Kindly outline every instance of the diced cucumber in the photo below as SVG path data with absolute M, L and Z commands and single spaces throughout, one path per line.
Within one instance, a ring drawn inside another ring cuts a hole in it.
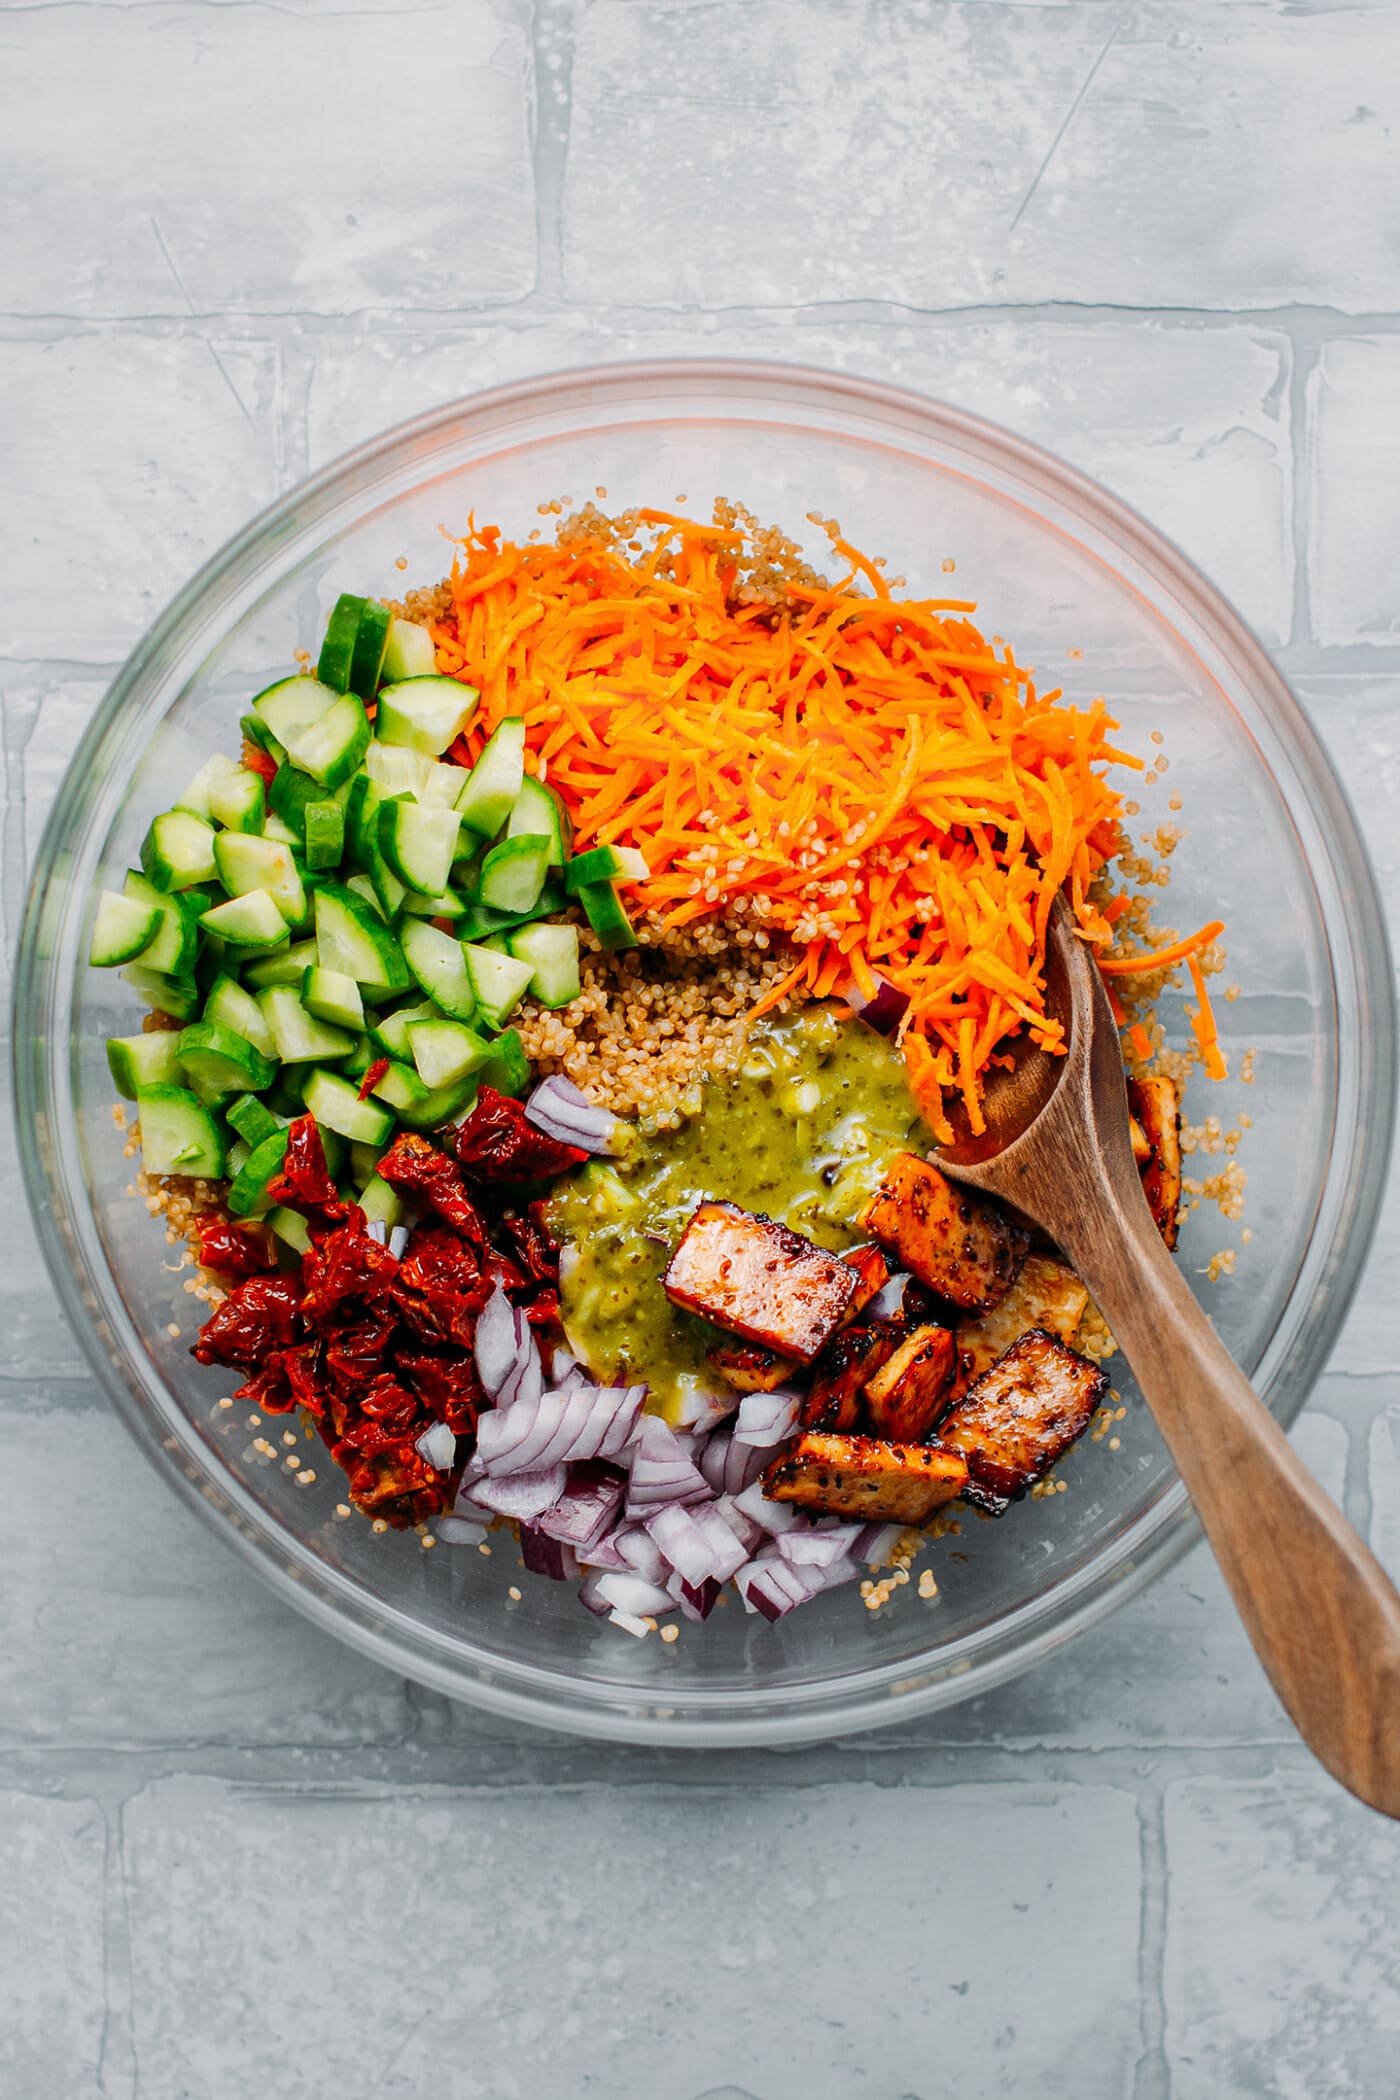
M 518 1031 L 512 1028 L 506 1030 L 492 1042 L 490 1057 L 477 1076 L 480 1085 L 488 1085 L 502 1094 L 519 1097 L 530 1083 L 531 1069 Z
M 349 1033 L 316 1018 L 307 1011 L 295 990 L 289 985 L 269 986 L 258 994 L 259 1003 L 276 1042 L 279 1059 L 284 1065 L 332 1060 L 348 1054 L 354 1048 L 354 1039 Z
M 387 799 L 367 774 L 359 773 L 351 779 L 346 806 L 346 829 L 349 858 L 369 877 L 377 903 L 386 917 L 394 917 L 405 896 L 405 887 L 389 867 L 379 846 L 379 817 Z
M 360 1101 L 356 1086 L 337 1074 L 318 1069 L 309 1074 L 305 1090 L 305 1104 L 319 1126 L 337 1132 L 350 1141 L 372 1144 L 385 1144 L 393 1132 L 394 1116 L 371 1100 Z
M 278 740 L 279 758 L 290 737 L 308 728 L 334 705 L 338 696 L 337 688 L 305 675 L 284 679 L 262 693 L 252 703 L 255 714 Z
M 378 1222 L 390 1229 L 404 1221 L 408 1212 L 403 1200 L 390 1185 L 375 1174 L 364 1185 L 358 1198 L 368 1223 Z
M 382 743 L 376 738 L 371 743 L 365 755 L 364 768 L 368 777 L 379 789 L 386 799 L 407 794 L 417 799 L 436 762 L 421 752 L 405 747 Z
M 304 846 L 304 826 L 299 829 L 273 811 L 266 815 L 261 835 L 265 839 L 298 851 Z M 319 795 L 322 791 L 318 783 L 312 783 Z
M 340 885 L 325 883 L 314 894 L 317 958 L 321 967 L 352 977 L 371 997 L 388 995 L 410 988 L 412 978 L 400 948 L 389 929 L 360 895 Z
M 646 880 L 650 871 L 644 856 L 636 849 L 623 846 L 604 845 L 589 850 L 571 859 L 563 872 L 567 893 L 574 896 L 586 885 L 599 882 L 634 882 Z
M 174 1031 L 158 1030 L 132 1036 L 107 1039 L 106 1050 L 109 1071 L 119 1093 L 126 1098 L 134 1100 L 142 1088 L 179 1084 L 179 1070 L 176 1055 L 178 1036 Z
M 224 1172 L 224 1147 L 213 1116 L 188 1088 L 177 1085 L 160 1083 L 137 1090 L 137 1104 L 143 1164 L 148 1175 L 177 1175 L 218 1179 Z
M 473 943 L 463 943 L 463 949 L 480 1018 L 490 1028 L 499 1029 L 529 985 L 533 972 L 529 964 Z
M 304 812 L 307 806 L 325 799 L 325 790 L 322 784 L 288 761 L 280 765 L 268 789 L 269 810 L 288 827 L 292 839 L 299 841 L 304 834 Z
M 435 646 L 430 632 L 425 626 L 394 616 L 390 622 L 382 666 L 382 677 L 389 682 L 400 682 L 433 675 L 436 668 Z
M 507 837 L 540 836 L 550 840 L 549 865 L 562 869 L 567 858 L 572 835 L 572 825 L 558 797 L 549 788 L 533 777 L 528 776 L 523 779 L 507 822 Z
M 280 1118 L 292 1119 L 304 1112 L 304 1091 L 310 1068 L 298 1065 L 279 1067 L 276 1081 L 263 1097 L 268 1108 Z
M 611 882 L 583 885 L 578 894 L 589 922 L 606 951 L 613 952 L 638 945 L 637 937 L 628 914 Z
M 461 818 L 455 810 L 425 807 L 408 800 L 385 801 L 379 813 L 379 846 L 392 871 L 407 888 L 431 897 L 443 891 L 450 877 Z
M 459 796 L 469 776 L 464 768 L 439 761 L 429 761 L 426 776 L 416 798 L 427 807 L 456 809 Z
M 202 914 L 199 923 L 226 943 L 229 948 L 247 954 L 260 954 L 284 946 L 289 938 L 287 922 L 275 899 L 264 889 L 251 889 Z M 243 835 L 221 834 L 225 838 Z
M 299 991 L 307 969 L 317 962 L 318 952 L 315 940 L 304 940 L 292 944 L 276 953 L 250 963 L 244 969 L 243 976 L 248 986 L 257 991 L 276 985 L 290 985 Z
M 354 1034 L 363 1033 L 365 1026 L 364 1009 L 359 987 L 354 978 L 345 973 L 326 969 L 317 963 L 306 969 L 301 991 L 302 1003 L 313 1017 Z
M 235 1216 L 253 1215 L 269 1207 L 268 1185 L 281 1169 L 288 1145 L 288 1130 L 280 1129 L 255 1145 L 232 1180 L 226 1199 L 227 1208 Z
M 135 960 L 155 937 L 162 923 L 161 907 L 107 889 L 100 894 L 95 917 L 88 959 L 93 966 L 112 967 Z
M 250 768 L 237 767 L 211 783 L 209 793 L 210 815 L 229 830 L 253 834 L 261 832 L 266 818 L 266 788 L 262 776 Z
M 204 762 L 175 803 L 175 809 L 189 812 L 207 821 L 215 818 L 210 799 L 211 790 L 218 781 L 243 769 L 225 753 L 216 753 Z
M 449 1086 L 434 1088 L 426 1087 L 413 1067 L 395 1061 L 374 1086 L 374 1095 L 389 1104 L 408 1128 L 424 1130 L 431 1129 L 462 1114 L 475 1098 L 477 1083 L 475 1075 L 468 1075 Z
M 379 693 L 375 732 L 380 741 L 392 745 L 404 745 L 435 758 L 440 756 L 464 729 L 479 702 L 479 691 L 452 678 L 426 674 L 387 685 Z
M 527 913 L 510 913 L 495 911 L 482 904 L 471 902 L 453 929 L 462 940 L 484 940 L 510 932 L 523 924 L 543 919 L 564 908 L 567 902 L 562 881 L 556 874 L 550 874 L 534 909 Z
M 487 853 L 481 867 L 476 900 L 490 909 L 510 914 L 529 914 L 537 908 L 549 866 L 550 840 L 537 834 L 505 838 Z
M 201 1104 L 217 1115 L 224 1110 L 233 1097 L 231 1090 L 218 1084 L 196 1071 L 187 1071 L 182 1065 L 178 1075 L 178 1083 L 187 1086 Z
M 240 717 L 239 726 L 245 740 L 266 753 L 279 765 L 283 760 L 285 753 L 279 741 L 259 715 L 250 711 Z
M 350 690 L 366 699 L 374 698 L 380 682 L 392 616 L 386 606 L 378 600 L 366 598 L 362 602 L 355 638 L 353 659 L 350 677 Z
M 372 1024 L 369 1032 L 372 1045 L 377 1053 L 405 1063 L 411 1062 L 412 1055 L 408 1032 L 413 1023 L 443 1018 L 441 1011 L 430 1001 L 398 1008 L 388 1015 L 382 1015 Z
M 299 925 L 307 915 L 307 901 L 303 882 L 290 846 L 264 836 L 254 837 L 239 833 L 223 832 L 215 838 L 215 856 L 219 877 L 232 899 L 253 891 L 264 891 L 273 898 L 288 925 Z
M 465 825 L 482 837 L 493 837 L 509 817 L 524 780 L 525 723 L 521 717 L 505 717 L 492 732 L 460 792 L 456 804 Z
M 241 1094 L 226 1110 L 226 1121 L 251 1148 L 276 1133 L 285 1126 L 262 1102 L 250 1094 Z
M 342 592 L 332 609 L 317 664 L 317 676 L 326 685 L 342 694 L 350 689 L 356 637 L 365 600 L 358 596 Z
M 512 957 L 531 966 L 530 993 L 543 1006 L 554 1009 L 564 1007 L 580 996 L 579 936 L 576 924 L 535 924 L 518 929 L 507 937 L 507 946 Z
M 123 895 L 160 912 L 160 919 L 155 935 L 139 953 L 139 962 L 143 968 L 171 976 L 186 977 L 192 973 L 196 961 L 198 941 L 198 919 L 179 896 L 162 894 L 144 873 L 131 869 L 123 881 Z
M 310 1249 L 310 1234 L 307 1221 L 297 1212 L 278 1206 L 268 1211 L 265 1221 L 268 1228 L 286 1245 L 299 1255 L 305 1255 Z
M 363 1190 L 376 1175 L 379 1160 L 383 1155 L 383 1147 L 355 1141 L 349 1144 L 349 1173 L 355 1187 Z
M 177 1055 L 188 1085 L 200 1084 L 221 1094 L 240 1092 L 254 1093 L 270 1085 L 276 1074 L 276 1066 L 248 1041 L 224 1025 L 206 1020 L 189 1025 L 178 1037 Z
M 467 900 L 451 887 L 435 897 L 421 896 L 414 892 L 407 892 L 401 909 L 408 918 L 432 919 L 441 918 L 456 919 L 464 915 L 468 908 Z
M 409 1023 L 406 1032 L 414 1065 L 424 1084 L 432 1088 L 449 1086 L 479 1069 L 489 1059 L 490 1047 L 486 1040 L 459 1022 L 441 1019 Z
M 337 1070 L 344 1076 L 357 1082 L 361 1081 L 377 1054 L 372 1044 L 369 1034 L 365 1032 L 356 1037 L 354 1048 L 348 1056 L 338 1062 Z
M 200 998 L 199 989 L 193 979 L 172 976 L 147 968 L 144 961 L 126 966 L 122 972 L 123 980 L 135 993 L 140 1001 L 152 1010 L 182 1021 L 195 1018 L 199 1010 Z
M 309 871 L 321 872 L 338 867 L 344 852 L 345 822 L 343 807 L 332 800 L 307 803 L 304 813 L 306 859 Z
M 328 789 L 334 789 L 356 772 L 370 745 L 371 730 L 362 701 L 354 694 L 347 693 L 313 723 L 285 738 L 289 761 Z
M 204 1020 L 228 1027 L 248 1041 L 265 1057 L 271 1059 L 275 1057 L 275 1043 L 256 1000 L 250 991 L 226 973 L 219 973 L 206 995 L 202 1016 Z
M 225 1160 L 225 1174 L 228 1179 L 233 1180 L 241 1170 L 251 1153 L 251 1146 L 242 1139 L 237 1137 L 226 1147 Z
M 423 921 L 409 918 L 402 924 L 400 939 L 404 960 L 421 987 L 445 1014 L 458 1021 L 468 1022 L 475 1014 L 476 998 L 461 941 Z

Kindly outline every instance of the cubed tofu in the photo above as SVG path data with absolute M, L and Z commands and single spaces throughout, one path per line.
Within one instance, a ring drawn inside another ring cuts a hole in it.
M 978 1319 L 961 1321 L 955 1330 L 958 1358 L 956 1381 L 960 1392 L 1002 1357 L 1023 1334 L 1034 1328 L 1042 1329 L 1068 1345 L 1073 1342 L 1088 1302 L 1088 1291 L 1072 1269 L 1054 1257 L 1034 1253 L 1028 1256 L 1011 1290 L 996 1309 Z
M 727 1202 L 706 1202 L 697 1207 L 661 1280 L 672 1301 L 746 1340 L 809 1364 L 843 1319 L 860 1285 L 856 1269 L 780 1224 Z
M 1087 1428 L 1108 1389 L 1107 1374 L 1044 1331 L 1033 1328 L 976 1380 L 939 1425 L 939 1444 L 964 1456 L 970 1471 L 964 1499 L 995 1516 L 1039 1480 Z
M 878 1246 L 872 1243 L 843 1251 L 841 1259 L 856 1271 L 859 1282 L 846 1315 L 848 1325 L 858 1318 L 870 1302 L 890 1279 L 893 1272 L 884 1251 Z
M 866 1382 L 863 1394 L 872 1425 L 879 1435 L 898 1444 L 921 1442 L 927 1438 L 944 1406 L 956 1358 L 954 1338 L 950 1329 L 930 1324 L 916 1327 Z
M 859 1223 L 895 1255 L 896 1261 L 938 1295 L 971 1312 L 985 1312 L 998 1305 L 1012 1285 L 1029 1247 L 1028 1235 L 993 1205 L 948 1181 L 934 1165 L 908 1152 L 895 1155 L 879 1188 L 860 1215 Z
M 845 1328 L 830 1341 L 814 1363 L 812 1382 L 803 1403 L 801 1420 L 804 1427 L 842 1433 L 854 1432 L 863 1419 L 862 1395 L 866 1382 L 903 1343 L 909 1331 L 905 1323 L 893 1321 L 867 1326 L 856 1325 Z
M 1148 1203 L 1166 1246 L 1172 1250 L 1177 1243 L 1182 1186 L 1179 1092 L 1174 1080 L 1158 1075 L 1129 1081 L 1130 1111 L 1146 1137 L 1148 1152 L 1147 1160 L 1138 1164 Z
M 731 1342 L 707 1350 L 707 1358 L 731 1386 L 740 1392 L 771 1391 L 784 1383 L 798 1367 L 792 1358 L 783 1357 L 760 1345 Z
M 813 1512 L 915 1525 L 925 1524 L 938 1508 L 958 1498 L 968 1483 L 968 1467 L 962 1456 L 933 1445 L 903 1445 L 867 1437 L 805 1431 L 763 1475 L 764 1492 L 773 1500 L 790 1502 Z

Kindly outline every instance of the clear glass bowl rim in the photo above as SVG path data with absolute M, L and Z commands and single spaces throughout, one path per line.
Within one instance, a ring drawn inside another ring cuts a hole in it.
M 385 1667 L 505 1717 L 615 1741 L 700 1746 L 786 1744 L 890 1724 L 974 1696 L 1029 1668 L 1148 1586 L 1194 1543 L 1200 1532 L 1179 1480 L 1105 1552 L 1088 1579 L 1011 1614 L 973 1637 L 978 1653 L 910 1685 L 908 1660 L 772 1690 L 686 1688 L 670 1716 L 625 1687 L 609 1688 L 522 1662 L 507 1673 L 495 1657 L 474 1673 L 448 1664 L 418 1636 L 412 1619 L 365 1597 L 247 1499 L 199 1444 L 174 1436 L 145 1365 L 117 1361 L 103 1329 L 100 1275 L 86 1275 L 49 1138 L 60 1062 L 69 1054 L 63 996 L 45 939 L 83 779 L 112 727 L 187 628 L 243 598 L 273 553 L 305 540 L 388 477 L 391 461 L 430 463 L 441 442 L 472 427 L 500 430 L 509 419 L 565 406 L 700 392 L 721 412 L 726 389 L 837 415 L 850 411 L 951 441 L 991 466 L 1078 509 L 1185 604 L 1250 686 L 1291 755 L 1348 911 L 1339 926 L 1327 925 L 1330 957 L 1345 940 L 1354 984 L 1387 988 L 1356 1043 L 1339 1042 L 1339 1061 L 1353 1060 L 1354 1116 L 1347 1159 L 1332 1161 L 1347 1190 L 1314 1282 L 1314 1301 L 1268 1401 L 1285 1426 L 1297 1416 L 1336 1339 L 1364 1263 L 1387 1180 L 1396 1085 L 1396 1026 L 1386 919 L 1365 846 L 1333 766 L 1278 669 L 1237 613 L 1179 551 L 1130 507 L 1047 451 L 981 418 L 902 387 L 811 367 L 754 360 L 670 359 L 566 369 L 463 397 L 387 430 L 296 485 L 259 514 L 198 571 L 130 654 L 70 761 L 39 847 L 18 949 L 14 1003 L 14 1081 L 22 1168 L 31 1209 L 56 1292 L 101 1386 L 149 1460 L 180 1495 L 284 1600 Z

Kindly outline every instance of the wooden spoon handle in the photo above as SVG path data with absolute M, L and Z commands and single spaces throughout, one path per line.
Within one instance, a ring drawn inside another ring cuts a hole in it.
M 1213 1330 L 1145 1214 L 1118 1217 L 1111 1234 L 1098 1229 L 1072 1235 L 1089 1243 L 1066 1248 L 1129 1361 L 1174 1459 L 1266 1673 L 1304 1740 L 1341 1784 L 1380 1812 L 1400 1820 L 1400 1597 L 1373 1555 L 1305 1467 Z

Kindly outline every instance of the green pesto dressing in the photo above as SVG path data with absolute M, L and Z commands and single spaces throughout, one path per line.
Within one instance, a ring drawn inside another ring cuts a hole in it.
M 639 1137 L 624 1159 L 581 1168 L 551 1200 L 552 1229 L 575 1252 L 564 1264 L 563 1317 L 570 1344 L 595 1376 L 608 1383 L 648 1382 L 653 1403 L 674 1404 L 691 1381 L 716 1382 L 706 1352 L 723 1338 L 712 1325 L 671 1305 L 660 1284 L 672 1249 L 699 1202 L 722 1199 L 770 1216 L 834 1252 L 859 1243 L 856 1214 L 873 1191 L 891 1154 L 902 1149 L 928 1150 L 932 1140 L 914 1109 L 899 1052 L 874 1031 L 815 1007 L 783 1021 L 755 1025 L 741 1070 L 706 1082 L 700 1110 L 678 1129 Z

